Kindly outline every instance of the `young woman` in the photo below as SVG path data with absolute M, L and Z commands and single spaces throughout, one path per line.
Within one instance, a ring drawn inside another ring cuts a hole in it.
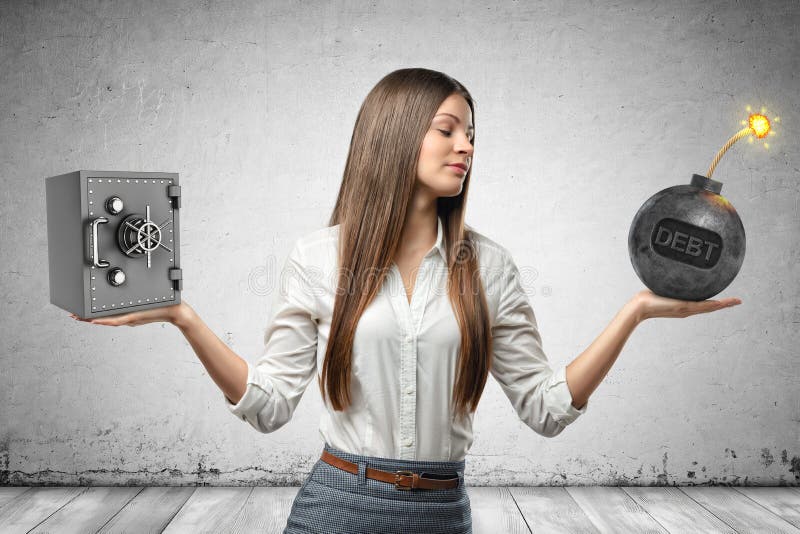
M 647 318 L 689 316 L 739 304 L 739 299 L 693 302 L 663 298 L 645 290 L 633 296 L 596 340 L 572 362 L 554 372 L 544 355 L 534 313 L 521 287 L 519 271 L 508 250 L 464 223 L 475 141 L 474 101 L 462 84 L 441 72 L 411 67 L 389 73 L 368 93 L 356 120 L 342 182 L 329 226 L 299 238 L 290 253 L 282 274 L 262 357 L 254 365 L 237 356 L 210 330 L 187 303 L 91 320 L 94 324 L 135 326 L 157 321 L 171 322 L 181 330 L 222 392 L 229 410 L 261 432 L 274 432 L 289 421 L 308 384 L 316 376 L 326 407 L 319 429 L 325 443 L 323 453 L 295 498 L 284 533 L 333 532 L 471 533 L 470 503 L 464 484 L 465 457 L 472 443 L 472 418 L 491 372 L 523 421 L 541 436 L 556 436 L 587 409 L 588 398 L 607 374 L 636 325 Z

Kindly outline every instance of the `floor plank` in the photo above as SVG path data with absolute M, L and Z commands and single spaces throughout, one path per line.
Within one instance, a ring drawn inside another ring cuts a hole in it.
M 24 486 L 9 486 L 7 487 L 0 487 L 0 510 L 7 503 L 26 491 L 31 488 Z
M 99 530 L 98 534 L 129 532 L 161 532 L 191 496 L 197 488 L 193 487 L 149 487 L 145 488 L 126 504 Z
M 626 493 L 620 487 L 566 487 L 567 491 L 582 509 L 601 533 L 630 533 L 634 534 L 653 533 L 664 534 L 668 532 L 662 527 L 640 506 Z
M 695 532 L 731 533 L 800 533 L 800 487 L 717 487 L 695 486 L 667 487 L 471 487 L 467 489 L 470 498 L 474 534 L 498 534 L 555 533 L 618 533 L 667 532 L 673 534 Z M 298 487 L 0 487 L 0 533 L 30 532 L 147 532 L 282 533 Z
M 286 526 L 288 516 L 293 502 L 299 490 L 299 486 L 293 487 L 255 487 L 247 499 L 240 513 L 234 518 L 229 527 L 224 528 L 219 532 L 226 533 L 250 533 L 281 534 Z
M 769 532 L 773 534 L 789 533 L 794 534 L 800 533 L 800 529 L 755 502 L 731 487 L 690 487 L 679 487 L 683 492 L 710 511 L 741 534 Z
M 800 528 L 800 488 L 780 487 L 736 487 L 735 490 L 741 493 L 798 528 Z
M 5 534 L 18 533 L 26 533 L 75 498 L 86 491 L 88 487 L 34 487 L 7 503 L 0 511 L 0 532 Z
M 525 520 L 533 532 L 556 533 L 597 534 L 598 530 L 576 502 L 563 487 L 508 487 L 510 492 L 515 500 Z
M 715 533 L 736 534 L 736 531 L 715 516 L 677 488 L 673 487 L 624 487 L 623 490 L 652 517 L 663 527 L 671 533 Z
M 169 534 L 181 534 L 185 532 L 200 533 L 216 533 L 227 528 L 234 522 L 254 488 L 250 487 L 198 487 L 192 495 L 168 525 L 163 532 Z
M 470 502 L 472 516 L 473 534 L 496 534 L 500 532 L 511 534 L 529 534 L 530 530 L 526 524 L 508 488 L 504 487 L 466 487 Z
M 142 487 L 89 487 L 83 492 L 30 531 L 31 534 L 56 532 L 66 534 L 84 534 L 88 532 L 95 532 L 111 519 L 115 514 L 141 491 Z

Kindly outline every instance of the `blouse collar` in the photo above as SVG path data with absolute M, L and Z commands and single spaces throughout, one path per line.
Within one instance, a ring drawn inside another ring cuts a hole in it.
M 439 252 L 445 264 L 447 264 L 447 255 L 445 246 L 445 242 L 443 226 L 441 216 L 437 215 L 437 237 L 436 242 L 434 246 Z

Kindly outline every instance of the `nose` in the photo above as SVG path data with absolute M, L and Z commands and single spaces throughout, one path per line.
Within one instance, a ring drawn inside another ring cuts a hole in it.
M 462 153 L 467 154 L 471 156 L 474 152 L 474 148 L 472 144 L 466 136 L 463 136 L 454 148 L 458 153 Z

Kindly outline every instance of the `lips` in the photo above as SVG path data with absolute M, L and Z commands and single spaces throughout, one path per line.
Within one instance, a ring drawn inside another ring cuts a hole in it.
M 455 163 L 451 164 L 448 164 L 449 167 L 456 168 L 464 172 L 468 171 L 467 170 L 467 166 L 465 164 L 461 163 Z

